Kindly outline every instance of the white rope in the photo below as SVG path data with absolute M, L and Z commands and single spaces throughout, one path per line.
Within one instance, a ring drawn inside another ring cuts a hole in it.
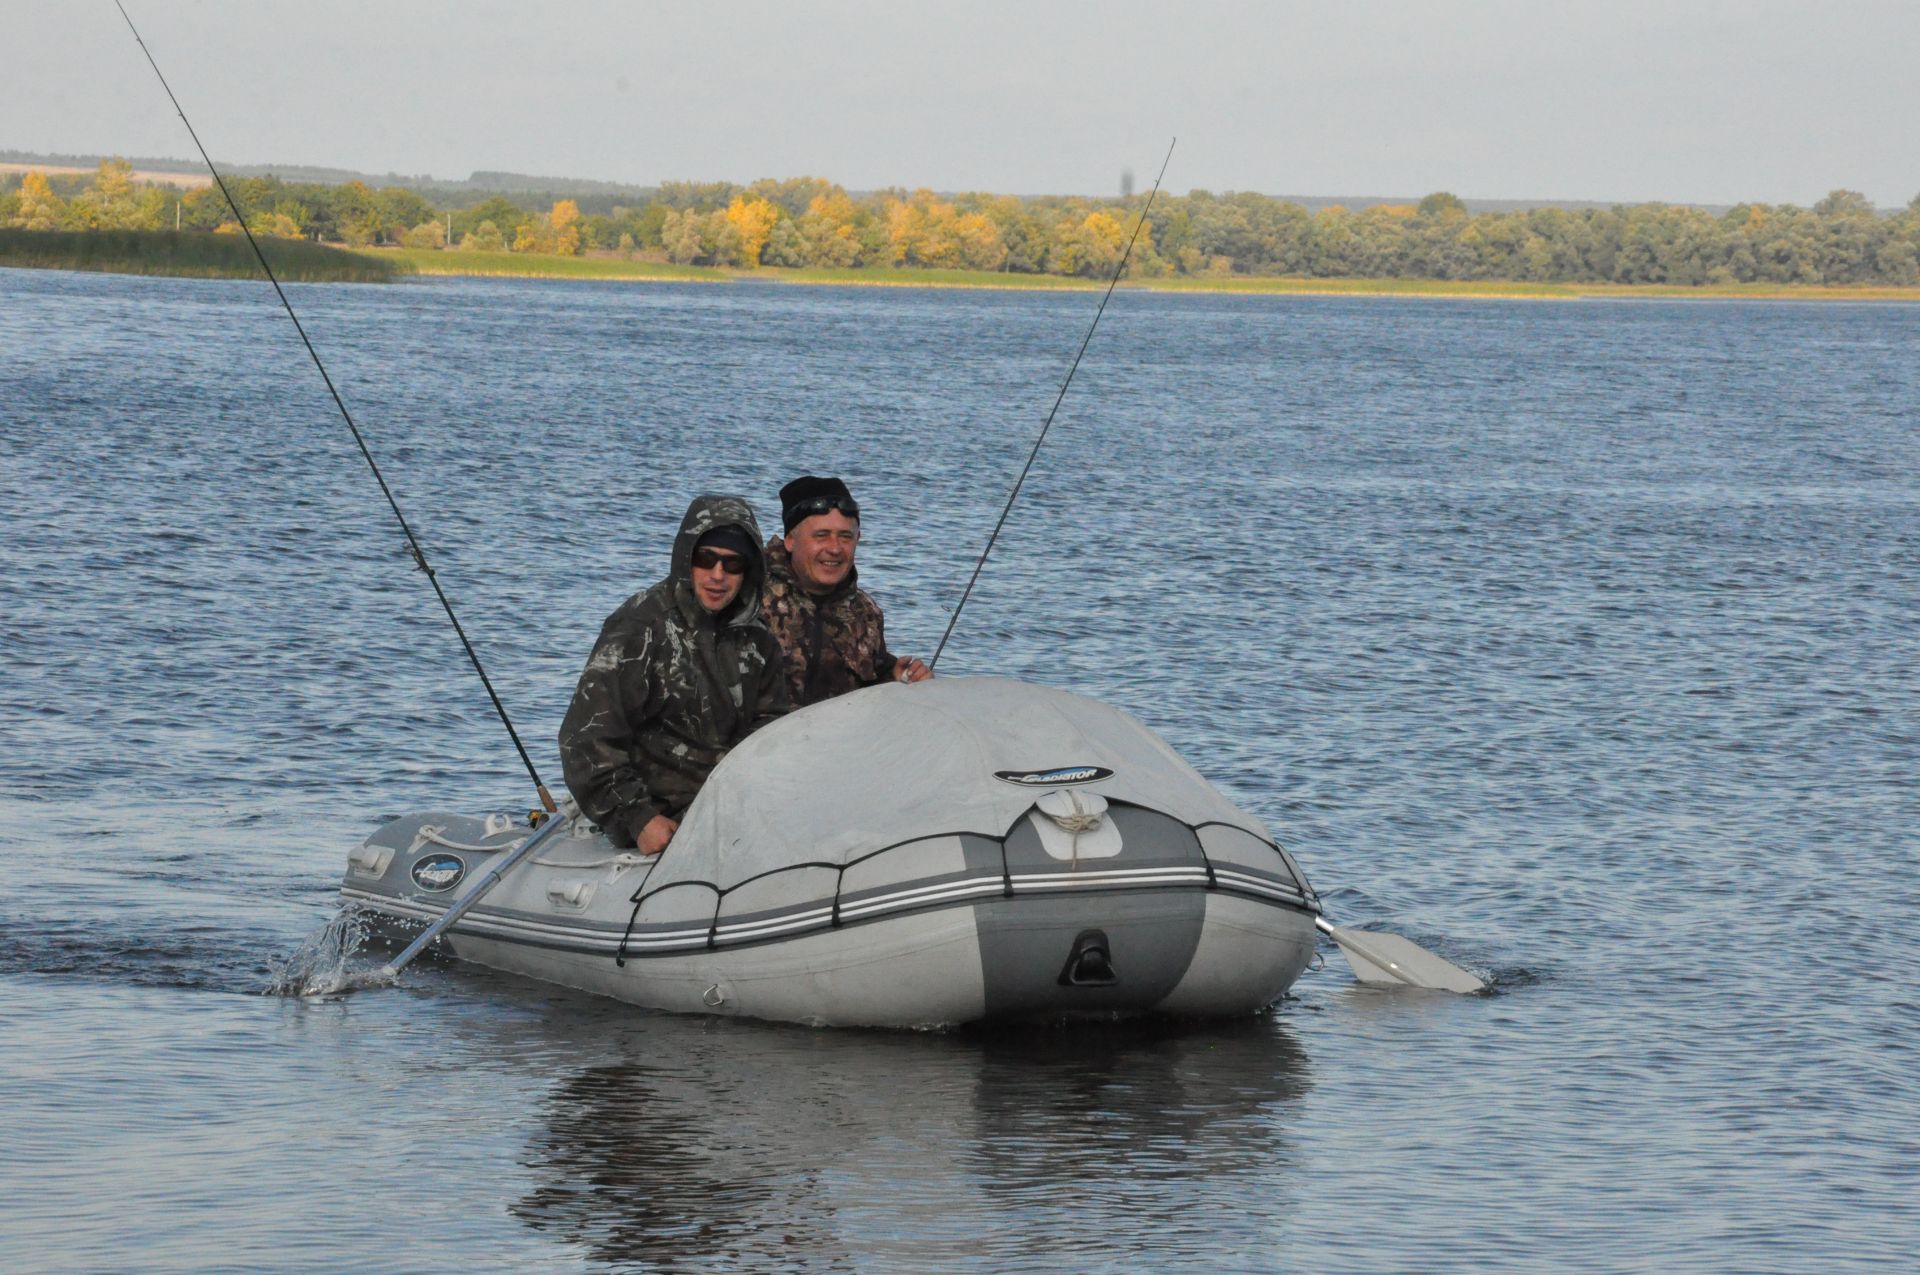
M 630 851 L 603 858 L 584 862 L 574 862 L 542 858 L 532 858 L 527 861 L 535 865 L 581 871 L 589 871 L 604 867 L 610 868 L 609 881 L 618 880 L 620 876 L 643 863 L 655 862 L 659 856 L 644 856 Z
M 422 842 L 435 844 L 446 848 L 474 853 L 491 853 L 515 850 L 525 843 L 525 837 L 510 842 L 488 845 L 479 845 L 456 842 L 445 836 L 443 828 L 432 825 L 423 825 L 416 831 L 415 848 Z
M 1081 833 L 1095 830 L 1102 824 L 1102 813 L 1084 810 L 1078 793 L 1068 790 L 1065 794 L 1073 808 L 1073 813 L 1055 815 L 1047 811 L 1048 817 L 1058 826 L 1071 834 L 1070 851 L 1070 871 L 1078 871 L 1078 841 Z
M 530 858 L 528 862 L 536 865 L 581 870 L 589 870 L 610 866 L 631 868 L 649 857 L 629 852 L 589 861 L 579 862 L 566 861 L 544 858 Z

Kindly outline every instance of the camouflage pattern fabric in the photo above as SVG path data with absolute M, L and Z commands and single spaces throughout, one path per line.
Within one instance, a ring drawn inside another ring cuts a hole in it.
M 757 547 L 761 536 L 749 504 L 738 497 L 708 495 L 693 500 L 674 542 L 669 577 L 628 599 L 605 621 L 563 722 L 558 743 L 566 781 L 581 809 L 619 845 L 633 846 L 641 829 L 657 814 L 679 819 L 714 767 L 734 744 L 788 707 L 777 645 L 760 617 L 767 566 L 758 551 L 751 554 L 737 599 L 719 614 L 708 613 L 693 594 L 691 579 L 691 553 L 700 536 L 723 526 L 736 526 Z
M 779 643 L 789 700 L 797 708 L 883 681 L 891 676 L 896 657 L 886 650 L 881 608 L 857 585 L 857 567 L 830 593 L 817 596 L 802 588 L 782 539 L 773 537 L 766 546 L 767 580 L 763 605 L 766 623 Z

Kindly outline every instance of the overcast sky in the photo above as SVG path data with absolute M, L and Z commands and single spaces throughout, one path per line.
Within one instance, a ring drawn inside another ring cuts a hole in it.
M 1836 186 L 1860 190 L 1884 207 L 1920 194 L 1913 130 L 1920 119 L 1920 3 L 1775 0 L 1549 0 L 1406 3 L 978 0 L 689 4 L 467 0 L 124 0 L 202 138 L 218 161 L 318 165 L 459 179 L 480 168 L 633 182 L 819 175 L 859 190 L 891 185 L 1021 193 L 1110 193 L 1130 166 L 1145 189 L 1171 137 L 1180 137 L 1167 186 L 1304 195 L 1411 195 L 1446 189 L 1469 198 L 1812 202 Z M 190 157 L 193 149 L 111 0 L 0 0 L 0 149 Z

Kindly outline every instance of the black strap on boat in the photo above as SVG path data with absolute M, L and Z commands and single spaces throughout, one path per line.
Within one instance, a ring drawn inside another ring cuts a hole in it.
M 1115 288 L 1128 263 L 1132 249 L 1146 220 L 1161 184 L 1177 138 L 1171 144 L 1151 192 L 1111 278 L 1107 289 L 1049 413 L 993 530 L 959 602 L 954 609 L 948 625 L 928 665 L 929 671 L 935 667 L 953 631 L 1041 447 Z
M 632 897 L 633 908 L 616 950 L 615 961 L 617 967 L 624 968 L 626 961 L 628 943 L 637 922 L 637 916 L 645 896 L 639 889 Z
M 537 790 L 544 812 L 556 813 L 557 805 L 541 779 L 452 606 L 409 523 L 402 512 L 371 451 L 313 345 L 219 170 L 210 158 L 121 0 L 114 1 L 181 119 L 252 250 L 273 287 L 376 480 L 406 538 L 409 553 L 435 592 Z

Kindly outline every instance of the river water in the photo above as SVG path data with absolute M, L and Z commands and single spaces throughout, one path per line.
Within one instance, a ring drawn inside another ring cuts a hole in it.
M 940 670 L 1011 675 L 1085 692 L 1136 713 L 1292 848 L 1339 922 L 1398 930 L 1495 980 L 1486 997 L 1361 989 L 1335 956 L 1264 1016 L 1221 1024 L 937 1035 L 824 1031 L 659 1015 L 488 973 L 421 965 L 395 987 L 309 1001 L 262 995 L 276 968 L 331 917 L 345 853 L 385 815 L 525 804 L 529 785 L 295 334 L 266 285 L 0 270 L 0 1144 L 0 1268 L 37 1271 L 358 1270 L 1907 1270 L 1920 1243 L 1920 1001 L 1913 975 L 1919 912 L 1920 308 L 1845 304 L 1453 301 L 1117 295 Z M 290 291 L 551 784 L 557 722 L 603 615 L 665 569 L 667 543 L 690 494 L 740 490 L 773 522 L 778 484 L 799 471 L 844 474 L 866 509 L 861 565 L 898 650 L 930 655 L 1092 312 L 1092 295 L 436 280 Z

